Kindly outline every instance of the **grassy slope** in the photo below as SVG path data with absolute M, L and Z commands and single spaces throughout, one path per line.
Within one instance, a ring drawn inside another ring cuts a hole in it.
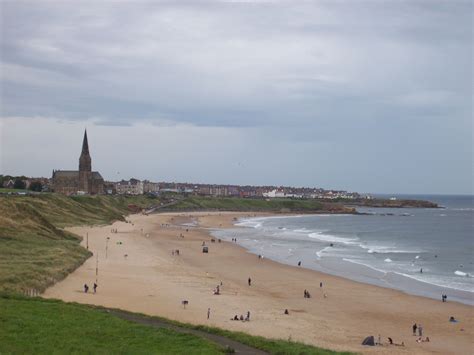
M 235 331 L 231 331 L 219 328 L 202 325 L 196 325 L 167 320 L 167 321 L 180 326 L 204 331 L 209 333 L 223 336 L 247 345 L 267 352 L 271 354 L 303 354 L 326 355 L 350 355 L 350 352 L 340 352 L 319 348 L 309 345 L 291 340 L 275 339 L 270 339 L 259 336 L 251 335 L 243 332 Z M 144 317 L 161 319 L 163 318 L 143 315 Z
M 214 354 L 221 353 L 223 349 L 205 339 L 191 335 L 183 334 L 167 329 L 158 329 L 122 320 L 104 308 L 36 298 L 29 298 L 7 295 L 0 295 L 0 353 L 30 353 L 39 354 L 62 353 L 105 353 L 182 354 L 186 353 L 197 354 Z M 180 327 L 196 329 L 226 337 L 273 354 L 344 355 L 351 353 L 335 352 L 292 341 L 268 339 L 239 332 L 233 332 L 212 327 L 198 326 L 163 320 Z M 142 315 L 145 319 L 153 318 L 164 319 Z
M 223 352 L 218 346 L 202 338 L 165 329 L 157 329 L 132 323 L 86 306 L 65 303 L 57 301 L 35 299 L 5 298 L 0 297 L 0 353 L 21 353 L 40 354 L 63 353 L 84 353 L 97 354 L 101 353 L 114 354 L 120 353 L 147 354 L 218 354 Z
M 56 227 L 86 224 L 104 224 L 116 220 L 121 220 L 126 213 L 128 204 L 134 204 L 142 206 L 153 204 L 157 200 L 151 200 L 143 196 L 137 197 L 110 197 L 106 196 L 88 197 L 67 197 L 55 194 L 43 194 L 27 196 L 0 196 L 0 290 L 9 291 L 19 291 L 33 289 L 41 291 L 54 282 L 63 278 L 80 265 L 89 257 L 90 253 L 79 245 L 79 238 Z
M 270 200 L 258 199 L 219 197 L 220 198 L 193 196 L 185 199 L 167 208 L 167 210 L 215 210 L 238 211 L 251 211 L 292 212 L 351 212 L 353 209 L 345 208 L 342 204 L 326 203 L 309 199 L 305 200 L 293 199 L 274 199 Z

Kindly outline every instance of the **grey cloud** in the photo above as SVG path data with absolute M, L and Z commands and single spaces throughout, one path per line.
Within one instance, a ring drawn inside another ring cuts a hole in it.
M 305 164 L 317 149 L 323 149 L 328 160 L 316 159 L 329 172 L 339 172 L 337 164 L 347 164 L 344 153 L 333 147 L 346 144 L 359 154 L 351 156 L 354 169 L 372 162 L 374 145 L 384 146 L 390 137 L 402 137 L 413 144 L 398 148 L 398 156 L 384 151 L 384 157 L 391 157 L 393 164 L 402 167 L 400 156 L 411 166 L 410 153 L 421 140 L 424 153 L 437 152 L 436 139 L 442 138 L 452 143 L 446 149 L 461 162 L 452 174 L 466 174 L 464 167 L 472 164 L 472 1 L 337 1 L 257 3 L 193 2 L 108 2 L 2 1 L 1 56 L 2 73 L 1 117 L 55 117 L 67 122 L 90 121 L 101 127 L 108 126 L 115 129 L 146 124 L 179 129 L 181 125 L 212 129 L 216 127 L 251 132 L 255 142 L 263 142 L 290 160 L 291 153 L 301 157 L 289 165 L 309 172 Z M 259 143 L 245 142 L 256 151 L 272 152 Z M 386 159 L 380 158 L 373 166 L 381 172 Z M 232 157 L 241 149 L 227 146 L 225 150 Z M 276 141 L 288 148 L 287 154 L 274 146 Z M 261 173 L 256 159 L 247 165 Z M 454 125 L 457 137 L 446 137 L 442 132 L 453 132 Z

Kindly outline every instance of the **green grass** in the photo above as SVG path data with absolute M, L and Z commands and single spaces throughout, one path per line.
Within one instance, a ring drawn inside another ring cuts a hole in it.
M 128 205 L 133 204 L 144 207 L 158 203 L 158 200 L 142 196 L 127 197 L 121 196 L 86 196 L 68 197 L 57 194 L 46 193 L 36 195 L 20 196 L 0 195 L 0 291 L 20 292 L 33 289 L 40 291 L 62 278 L 79 266 L 91 255 L 86 249 L 80 246 L 78 237 L 59 228 L 75 225 L 108 224 L 115 220 L 123 220 L 123 215 L 128 213 Z
M 314 212 L 330 212 L 349 213 L 354 211 L 345 207 L 341 204 L 320 202 L 312 199 L 273 199 L 269 200 L 261 199 L 239 198 L 233 197 L 209 197 L 193 196 L 184 199 L 176 204 L 169 206 L 166 210 L 176 211 L 185 210 L 211 210 L 234 211 L 248 211 L 259 212 L 263 211 L 276 212 Z
M 0 353 L 30 353 L 39 354 L 62 353 L 86 353 L 113 354 L 117 353 L 150 354 L 215 354 L 222 353 L 223 349 L 214 343 L 197 336 L 180 333 L 172 330 L 142 325 L 121 319 L 105 308 L 58 301 L 7 295 L 0 295 Z M 336 352 L 289 340 L 268 339 L 239 332 L 234 332 L 212 327 L 190 325 L 155 317 L 139 315 L 146 319 L 155 318 L 160 321 L 184 328 L 196 329 L 207 333 L 220 335 L 272 354 L 280 354 L 295 355 L 299 354 L 316 355 L 348 355 L 348 352 Z
M 256 336 L 241 332 L 227 330 L 219 328 L 200 325 L 196 325 L 167 320 L 164 320 L 179 326 L 203 331 L 209 333 L 223 336 L 249 346 L 255 348 L 265 351 L 271 354 L 300 355 L 304 354 L 311 355 L 349 355 L 354 354 L 349 352 L 340 352 L 319 348 L 314 346 L 291 340 L 275 339 L 271 339 L 259 336 Z M 162 319 L 164 318 L 143 315 L 144 317 Z
M 221 354 L 222 350 L 218 345 L 207 340 L 193 335 L 179 333 L 168 329 L 158 329 L 133 323 L 83 305 L 65 303 L 58 301 L 36 299 L 8 298 L 0 298 L 0 353 L 29 354 L 50 354 L 54 353 L 75 354 L 184 354 Z
M 24 189 L 5 188 L 0 188 L 0 193 L 18 192 L 28 192 L 28 190 Z

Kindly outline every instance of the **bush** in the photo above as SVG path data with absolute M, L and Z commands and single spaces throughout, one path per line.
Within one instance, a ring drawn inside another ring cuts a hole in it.
M 42 186 L 41 182 L 37 181 L 35 181 L 30 184 L 29 189 L 33 191 L 40 192 L 42 191 Z
M 26 185 L 24 181 L 18 178 L 16 180 L 15 178 L 14 185 L 14 189 L 25 189 L 26 187 Z

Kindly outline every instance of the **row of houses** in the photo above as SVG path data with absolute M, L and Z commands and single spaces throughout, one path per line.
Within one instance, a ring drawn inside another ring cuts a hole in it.
M 147 194 L 151 193 L 156 194 L 168 192 L 184 194 L 194 194 L 204 196 L 227 197 L 262 198 L 303 198 L 326 199 L 353 199 L 361 197 L 358 193 L 349 192 L 340 190 L 326 190 L 319 188 L 304 188 L 286 187 L 264 186 L 252 186 L 199 184 L 185 183 L 151 182 L 146 180 L 142 181 L 133 178 L 127 181 L 125 180 L 113 183 L 107 183 L 110 188 L 106 188 L 106 193 L 136 195 Z
M 20 177 L 6 176 L 0 175 L 0 187 L 8 189 L 31 189 L 35 191 L 50 191 L 50 179 L 41 177 L 35 178 L 24 177 L 24 176 Z
M 160 192 L 160 187 L 159 183 L 151 182 L 147 180 L 141 181 L 137 179 L 133 178 L 127 181 L 125 180 L 118 181 L 120 182 L 110 183 L 111 182 L 106 183 L 106 192 L 109 194 L 137 195 L 140 195 L 149 193 L 156 194 Z
M 201 184 L 185 183 L 163 182 L 152 182 L 148 180 L 141 180 L 134 178 L 127 180 L 123 180 L 116 182 L 104 182 L 104 187 L 103 192 L 107 194 L 132 195 L 153 194 L 157 195 L 165 192 L 184 194 L 192 194 L 204 196 L 227 197 L 260 198 L 303 198 L 326 199 L 355 199 L 361 196 L 357 193 L 338 190 L 327 190 L 319 188 L 272 186 L 255 186 L 247 185 L 243 186 L 235 185 Z M 36 184 L 34 191 L 51 191 L 52 183 L 51 179 L 45 178 L 10 177 L 0 175 L 0 186 L 7 188 L 11 188 L 18 187 L 18 181 L 21 180 L 22 184 L 21 188 L 28 189 L 34 184 Z

